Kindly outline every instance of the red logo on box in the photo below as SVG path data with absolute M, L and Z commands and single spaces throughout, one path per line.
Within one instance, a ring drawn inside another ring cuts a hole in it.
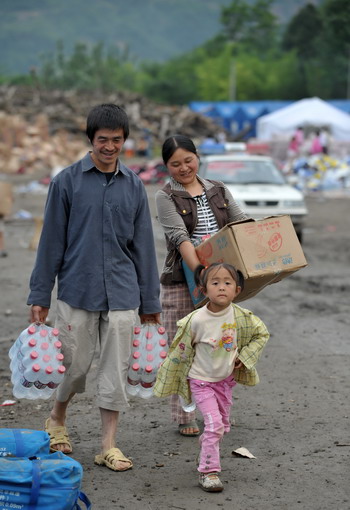
M 280 233 L 274 233 L 270 238 L 268 242 L 269 247 L 272 252 L 276 252 L 277 251 L 281 248 L 282 244 L 282 237 Z

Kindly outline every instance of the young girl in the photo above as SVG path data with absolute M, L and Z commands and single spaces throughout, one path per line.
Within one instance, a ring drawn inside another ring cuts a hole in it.
M 204 430 L 200 438 L 200 452 L 198 460 L 199 484 L 203 490 L 213 492 L 223 491 L 223 486 L 218 476 L 221 470 L 219 444 L 224 434 L 230 431 L 230 412 L 232 404 L 232 389 L 237 382 L 247 385 L 256 385 L 259 381 L 255 365 L 269 337 L 267 329 L 263 322 L 251 312 L 232 303 L 243 289 L 244 281 L 242 274 L 229 264 L 216 262 L 208 267 L 200 266 L 195 271 L 196 283 L 209 300 L 205 306 L 192 312 L 177 323 L 178 330 L 169 350 L 168 356 L 158 371 L 154 394 L 159 397 L 178 394 L 188 403 L 194 400 L 204 419 Z

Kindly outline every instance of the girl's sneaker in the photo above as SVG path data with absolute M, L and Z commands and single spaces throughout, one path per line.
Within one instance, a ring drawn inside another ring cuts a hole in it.
M 208 492 L 219 492 L 223 490 L 223 485 L 219 478 L 217 473 L 216 472 L 213 472 L 209 473 L 200 473 L 199 476 L 199 486 L 204 490 Z

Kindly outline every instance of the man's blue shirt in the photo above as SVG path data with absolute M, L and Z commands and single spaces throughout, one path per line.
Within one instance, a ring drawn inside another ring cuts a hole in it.
M 139 313 L 156 313 L 161 311 L 159 300 L 159 281 L 151 220 L 146 192 L 143 183 L 136 174 L 120 163 L 118 171 L 108 183 L 104 174 L 96 169 L 89 152 L 84 158 L 68 167 L 55 176 L 50 185 L 45 208 L 44 222 L 35 265 L 30 281 L 30 292 L 27 303 L 50 308 L 51 295 L 57 275 L 57 297 L 71 306 L 90 311 L 139 309 Z

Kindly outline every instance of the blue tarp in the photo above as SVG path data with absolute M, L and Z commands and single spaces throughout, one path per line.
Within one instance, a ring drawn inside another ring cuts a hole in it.
M 289 100 L 264 100 L 260 101 L 235 101 L 229 102 L 221 101 L 217 102 L 203 101 L 197 101 L 189 103 L 189 107 L 191 110 L 211 118 L 220 126 L 234 135 L 251 126 L 251 128 L 244 136 L 245 139 L 256 136 L 256 123 L 258 118 L 262 116 L 287 106 L 296 101 Z M 350 114 L 350 100 L 329 100 L 328 103 Z

